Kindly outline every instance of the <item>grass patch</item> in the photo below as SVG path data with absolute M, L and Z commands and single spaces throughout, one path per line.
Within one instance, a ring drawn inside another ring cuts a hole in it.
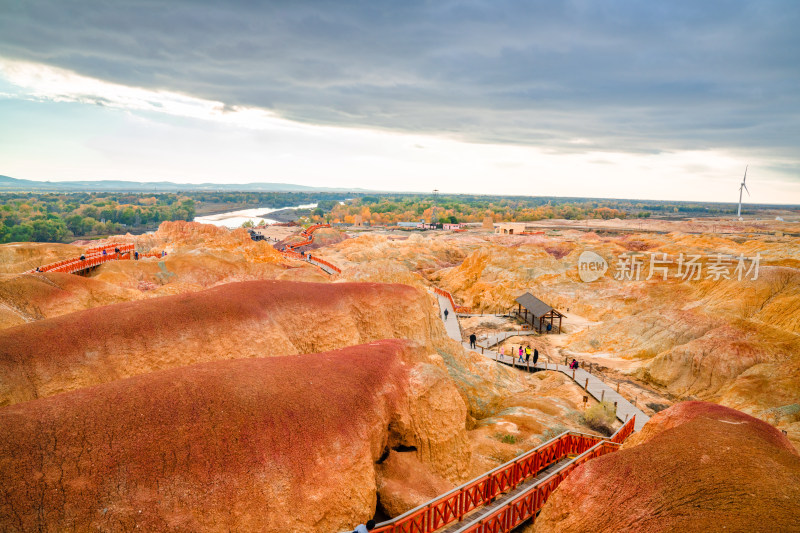
M 656 413 L 660 412 L 668 408 L 669 406 L 670 405 L 656 403 L 652 402 L 648 402 L 650 403 L 646 403 L 646 406 L 651 409 Z
M 612 403 L 606 401 L 589 407 L 582 415 L 582 424 L 606 436 L 610 436 L 613 432 L 613 425 L 616 419 L 616 414 L 615 409 Z
M 498 440 L 504 443 L 509 444 L 516 444 L 518 441 L 518 437 L 514 436 L 516 435 L 506 434 L 496 433 L 494 437 Z

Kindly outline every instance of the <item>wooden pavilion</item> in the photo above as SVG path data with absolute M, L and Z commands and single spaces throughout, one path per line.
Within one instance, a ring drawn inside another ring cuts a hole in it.
M 512 314 L 520 317 L 535 330 L 540 333 L 547 330 L 547 325 L 550 324 L 550 333 L 561 333 L 562 319 L 566 317 L 560 312 L 542 301 L 528 292 L 516 298 L 518 305 L 517 309 L 514 309 Z M 557 318 L 557 325 L 555 322 Z

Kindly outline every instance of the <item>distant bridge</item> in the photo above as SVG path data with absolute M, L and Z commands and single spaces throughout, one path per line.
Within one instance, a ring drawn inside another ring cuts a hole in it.
M 330 275 L 341 274 L 341 269 L 329 262 L 310 254 L 298 252 L 299 248 L 312 244 L 314 240 L 313 234 L 316 230 L 324 228 L 330 228 L 330 224 L 315 224 L 304 230 L 299 234 L 304 240 L 287 245 L 280 251 L 284 256 L 292 258 L 304 260 L 318 267 Z
M 104 263 L 116 260 L 129 260 L 135 257 L 141 258 L 148 257 L 163 257 L 166 253 L 153 251 L 136 253 L 134 244 L 113 243 L 108 245 L 87 249 L 80 257 L 67 259 L 38 267 L 25 273 L 50 272 L 58 272 L 74 274 L 84 274 Z M 312 243 L 314 239 L 313 234 L 317 229 L 332 227 L 327 224 L 316 224 L 301 232 L 302 241 L 288 245 L 280 252 L 286 257 L 304 260 L 316 266 L 331 275 L 340 274 L 342 270 L 335 265 L 321 258 L 305 253 L 296 252 L 297 249 Z
M 38 267 L 25 273 L 48 272 L 58 272 L 76 274 L 81 274 L 109 261 L 131 259 L 131 255 L 135 253 L 133 244 L 125 244 L 115 243 L 109 245 L 87 249 L 80 257 L 68 259 Z M 140 253 L 140 258 L 144 255 Z

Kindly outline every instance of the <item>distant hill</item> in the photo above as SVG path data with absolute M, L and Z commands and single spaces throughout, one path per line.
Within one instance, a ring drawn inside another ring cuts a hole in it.
M 343 192 L 354 191 L 367 192 L 363 189 L 312 187 L 293 184 L 279 183 L 218 184 L 213 183 L 191 184 L 176 183 L 164 181 L 158 182 L 141 182 L 114 180 L 86 181 L 70 181 L 58 182 L 17 179 L 0 175 L 0 191 L 71 192 L 145 192 L 212 191 L 243 191 L 266 192 Z

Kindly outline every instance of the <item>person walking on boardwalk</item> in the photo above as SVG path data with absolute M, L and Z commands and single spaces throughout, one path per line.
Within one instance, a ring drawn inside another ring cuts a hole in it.
M 520 345 L 518 353 L 519 360 L 519 364 L 523 362 L 523 347 L 524 346 Z
M 526 365 L 529 365 L 531 353 L 531 349 L 530 346 L 526 346 L 525 351 L 525 357 Z
M 470 346 L 471 349 L 475 349 L 476 347 L 476 342 L 477 338 L 475 334 L 473 333 L 472 333 L 469 338 Z
M 443 315 L 444 313 L 444 317 L 445 321 L 448 319 L 449 311 L 448 309 L 445 309 Z
M 538 349 L 534 349 L 533 356 L 533 363 L 535 367 L 539 359 Z

